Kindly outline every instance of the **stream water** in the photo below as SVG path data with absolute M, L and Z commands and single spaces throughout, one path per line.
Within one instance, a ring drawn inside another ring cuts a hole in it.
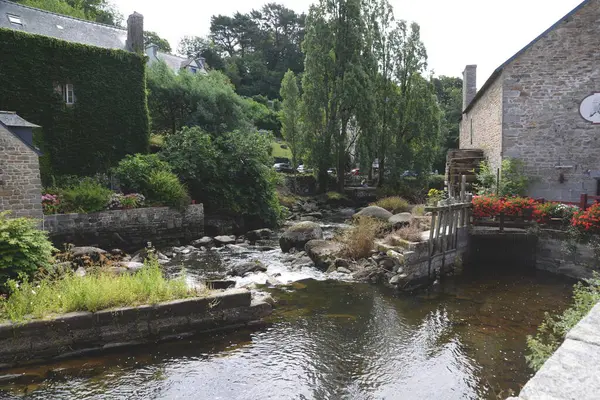
M 269 292 L 277 302 L 273 315 L 262 324 L 233 332 L 204 335 L 175 342 L 144 346 L 28 368 L 0 371 L 0 398 L 55 399 L 288 399 L 503 399 L 523 385 L 532 374 L 525 364 L 526 336 L 533 333 L 547 311 L 562 311 L 569 299 L 573 282 L 537 272 L 489 272 L 482 266 L 475 272 L 445 279 L 432 289 L 415 295 L 399 295 L 383 287 L 345 281 L 343 274 L 327 275 L 301 263 L 292 264 L 289 257 L 263 245 L 254 247 L 231 247 L 223 250 L 180 256 L 172 264 L 184 264 L 190 280 L 220 275 L 227 266 L 240 260 L 259 259 L 269 266 L 267 272 L 237 279 L 237 286 L 268 284 L 257 289 Z M 328 234 L 340 225 L 329 224 Z

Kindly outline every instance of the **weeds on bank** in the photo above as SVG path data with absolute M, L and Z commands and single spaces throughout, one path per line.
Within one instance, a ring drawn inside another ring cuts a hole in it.
M 409 211 L 411 207 L 408 201 L 402 198 L 397 196 L 392 196 L 394 197 L 389 197 L 383 198 L 370 205 L 374 206 L 378 206 L 387 210 L 394 214 L 400 213 Z
M 375 219 L 368 217 L 362 216 L 355 219 L 354 226 L 344 232 L 338 239 L 343 244 L 342 255 L 352 259 L 356 259 L 365 258 L 369 256 L 374 244 L 374 240 L 385 230 L 385 224 Z
M 573 303 L 563 314 L 551 316 L 547 313 L 535 336 L 528 336 L 527 343 L 529 350 L 529 354 L 525 356 L 529 366 L 535 370 L 539 370 L 544 363 L 558 348 L 562 343 L 568 331 L 587 315 L 592 308 L 600 301 L 600 274 L 595 272 L 593 278 L 586 280 L 585 283 L 581 282 L 574 285 Z
M 173 279 L 166 279 L 158 263 L 154 260 L 147 262 L 142 269 L 133 274 L 117 275 L 98 269 L 83 277 L 79 277 L 71 273 L 55 280 L 49 279 L 43 279 L 38 282 L 27 281 L 19 283 L 13 280 L 9 282 L 11 293 L 7 299 L 0 299 L 0 320 L 20 321 L 28 317 L 41 318 L 54 314 L 66 313 L 76 311 L 88 311 L 93 312 L 109 308 L 150 304 L 177 299 L 206 296 L 208 292 L 206 288 L 190 289 L 187 285 L 184 276 Z
M 393 246 L 401 245 L 397 238 L 400 238 L 410 242 L 418 242 L 422 241 L 421 235 L 423 231 L 422 231 L 417 222 L 414 221 L 409 225 L 396 230 L 385 238 L 385 242 Z

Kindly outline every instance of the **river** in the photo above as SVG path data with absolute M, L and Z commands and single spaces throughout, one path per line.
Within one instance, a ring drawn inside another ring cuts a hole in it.
M 291 266 L 288 256 L 263 248 L 233 248 L 196 255 L 182 256 L 173 263 L 185 265 L 191 281 L 209 274 L 218 274 L 231 263 L 258 258 L 270 267 L 266 273 L 238 279 L 238 286 L 251 286 L 270 293 L 277 305 L 272 315 L 262 324 L 233 332 L 204 335 L 179 341 L 135 348 L 37 366 L 0 372 L 0 398 L 51 399 L 345 399 L 503 399 L 521 387 L 533 373 L 525 364 L 526 336 L 535 332 L 546 311 L 562 311 L 569 300 L 573 283 L 541 272 L 487 271 L 483 265 L 477 271 L 445 279 L 431 289 L 417 294 L 399 295 L 383 287 L 349 282 L 341 275 L 328 276 L 307 265 Z M 2 380 L 8 375 L 19 378 Z

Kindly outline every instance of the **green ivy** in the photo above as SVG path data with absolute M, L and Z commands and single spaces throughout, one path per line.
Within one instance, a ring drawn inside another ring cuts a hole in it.
M 94 47 L 6 29 L 0 29 L 0 54 L 3 54 L 0 77 L 0 109 L 14 111 L 27 120 L 42 126 L 41 132 L 36 132 L 36 141 L 44 153 L 41 162 L 43 179 L 47 182 L 51 175 L 88 175 L 101 171 L 106 171 L 126 155 L 147 152 L 149 145 L 149 121 L 146 97 L 145 57 L 130 52 Z M 75 104 L 67 106 L 60 95 L 55 90 L 55 84 L 73 83 L 76 100 Z

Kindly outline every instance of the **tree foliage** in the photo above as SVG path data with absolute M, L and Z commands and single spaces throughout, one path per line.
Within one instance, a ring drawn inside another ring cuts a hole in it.
M 209 38 L 204 38 L 196 36 L 184 36 L 181 40 L 178 46 L 177 52 L 182 55 L 192 58 L 204 58 L 207 64 L 208 68 L 224 71 L 225 69 L 225 63 L 221 55 L 219 50 Z
M 219 134 L 224 132 L 247 127 L 249 122 L 245 112 L 245 104 L 242 98 L 236 94 L 233 87 L 226 76 L 217 71 L 212 71 L 207 74 L 193 74 L 185 70 L 181 70 L 176 74 L 163 62 L 155 62 L 147 71 L 147 84 L 149 91 L 148 102 L 154 131 L 174 133 L 185 126 L 198 126 L 212 134 Z
M 159 36 L 156 32 L 150 31 L 144 31 L 144 46 L 151 44 L 157 45 L 159 50 L 166 53 L 171 53 L 171 46 L 167 40 Z
M 228 132 L 216 138 L 196 127 L 192 128 L 185 127 L 174 135 L 168 136 L 160 156 L 171 165 L 176 173 L 186 184 L 194 200 L 203 203 L 209 212 L 224 212 L 241 215 L 250 220 L 255 220 L 258 225 L 265 224 L 274 225 L 279 217 L 279 207 L 275 192 L 273 172 L 269 167 L 272 162 L 271 151 L 271 135 L 255 132 Z
M 302 139 L 302 134 L 300 122 L 300 115 L 301 111 L 300 96 L 296 76 L 290 69 L 284 76 L 281 86 L 280 92 L 282 99 L 281 121 L 282 123 L 282 136 L 288 143 L 292 156 L 292 167 L 294 168 L 298 165 L 297 160 L 301 153 Z
M 231 79 L 240 95 L 251 97 L 260 94 L 272 99 L 278 97 L 280 84 L 286 71 L 290 69 L 299 74 L 303 68 L 303 57 L 300 47 L 304 34 L 304 22 L 305 16 L 276 3 L 268 3 L 260 9 L 244 14 L 237 12 L 232 16 L 218 15 L 211 17 L 210 44 L 200 38 L 184 38 L 180 47 L 184 54 L 189 54 L 188 50 L 192 48 L 201 49 L 203 55 L 213 68 L 222 69 Z M 217 54 L 222 58 L 218 59 Z
M 443 112 L 441 124 L 440 141 L 440 151 L 435 163 L 434 167 L 439 170 L 444 170 L 446 161 L 446 154 L 449 149 L 455 149 L 459 147 L 459 126 L 462 114 L 462 79 L 457 77 L 440 76 L 432 79 L 433 81 L 439 104 Z

